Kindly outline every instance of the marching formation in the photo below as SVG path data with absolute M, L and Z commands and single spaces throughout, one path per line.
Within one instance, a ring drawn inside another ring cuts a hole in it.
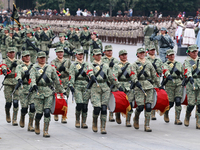
M 200 70 L 198 54 L 198 48 L 195 44 L 188 47 L 188 57 L 183 64 L 175 60 L 175 53 L 173 49 L 174 45 L 173 41 L 169 39 L 165 28 L 161 28 L 161 35 L 157 35 L 160 30 L 149 27 L 144 31 L 149 33 L 147 41 L 159 41 L 164 38 L 164 42 L 160 44 L 160 50 L 163 48 L 161 60 L 156 57 L 156 48 L 155 44 L 145 44 L 146 48 L 138 48 L 136 54 L 138 59 L 132 64 L 127 61 L 128 52 L 124 49 L 119 51 L 119 60 L 112 56 L 113 52 L 112 45 L 106 45 L 103 50 L 102 43 L 97 33 L 88 31 L 88 26 L 84 25 L 81 32 L 78 27 L 71 27 L 67 34 L 68 39 L 66 39 L 66 33 L 59 33 L 59 42 L 53 43 L 55 36 L 49 25 L 36 25 L 32 28 L 28 25 L 22 25 L 20 28 L 16 25 L 3 28 L 1 24 L 1 52 L 3 60 L 0 66 L 0 72 L 5 76 L 1 88 L 4 86 L 6 121 L 14 126 L 18 126 L 17 115 L 18 117 L 19 102 L 20 100 L 21 109 L 19 125 L 23 128 L 25 127 L 25 116 L 29 111 L 29 116 L 28 131 L 40 134 L 40 121 L 44 115 L 43 137 L 50 137 L 48 131 L 52 113 L 56 122 L 60 119 L 58 115 L 62 115 L 61 123 L 67 123 L 66 117 L 67 111 L 67 103 L 64 99 L 68 99 L 71 90 L 73 100 L 76 102 L 75 114 L 76 118 L 75 127 L 78 128 L 88 129 L 87 122 L 88 103 L 90 99 L 93 106 L 93 115 L 92 130 L 98 133 L 98 119 L 100 115 L 100 130 L 101 134 L 106 134 L 107 109 L 110 110 L 109 117 L 109 121 L 115 121 L 113 113 L 115 114 L 117 123 L 121 125 L 121 114 L 126 114 L 126 127 L 132 127 L 131 118 L 134 107 L 133 128 L 140 129 L 139 120 L 141 112 L 145 110 L 145 116 L 144 131 L 151 132 L 150 124 L 150 120 L 156 120 L 155 110 L 159 110 L 160 114 L 164 114 L 164 120 L 167 124 L 170 121 L 169 116 L 170 109 L 175 105 L 175 119 L 174 124 L 181 125 L 182 123 L 180 119 L 181 109 L 181 104 L 187 105 L 184 123 L 185 126 L 189 126 L 190 115 L 195 105 L 197 106 L 196 119 L 196 128 L 200 129 Z M 55 48 L 56 58 L 48 65 L 49 52 L 50 48 Z M 63 102 L 59 110 L 52 110 L 53 105 L 58 102 Z M 116 104 L 113 110 L 111 102 L 111 95 L 113 96 Z M 13 103 L 13 116 L 10 111 Z M 89 54 L 91 63 L 88 62 Z M 161 76 L 163 78 L 161 83 Z M 56 113 L 58 111 L 63 113 Z

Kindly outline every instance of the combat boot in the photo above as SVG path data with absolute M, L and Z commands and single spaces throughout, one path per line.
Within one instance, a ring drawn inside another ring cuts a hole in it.
M 15 112 L 13 112 L 12 125 L 14 126 L 18 126 L 17 119 L 18 108 L 14 108 L 13 111 Z
M 109 120 L 110 122 L 114 122 L 115 120 L 113 117 L 113 113 L 111 112 L 109 112 Z
M 135 129 L 139 129 L 139 119 L 140 111 L 139 113 L 136 109 L 135 114 L 135 116 L 133 120 L 134 124 L 135 125 L 133 125 Z
M 82 113 L 82 117 L 81 128 L 87 129 L 88 127 L 86 123 L 87 115 L 87 113 Z
M 164 121 L 167 123 L 169 123 L 169 114 L 168 116 L 169 112 L 168 109 L 164 114 Z
M 36 131 L 35 130 L 33 126 L 33 120 L 34 118 L 29 117 L 28 130 L 28 131 L 32 132 Z
M 44 122 L 43 136 L 44 137 L 49 138 L 51 136 L 48 134 L 49 122 Z
M 36 119 L 35 120 L 35 132 L 36 134 L 40 134 L 40 120 Z
M 101 130 L 101 134 L 107 134 L 106 130 L 105 129 L 106 125 L 106 121 L 105 120 L 101 120 L 101 128 L 100 126 Z
M 131 115 L 132 114 L 128 113 L 126 119 L 126 127 L 131 127 L 130 121 Z
M 54 120 L 57 121 L 59 120 L 58 115 L 54 115 Z
M 200 129 L 200 118 L 199 120 L 200 116 L 199 118 L 200 114 L 198 112 L 196 115 L 196 129 Z
M 93 124 L 92 128 L 93 132 L 97 132 L 98 130 L 97 125 L 98 115 L 93 115 Z
M 189 122 L 191 114 L 190 113 L 192 112 L 186 111 L 185 120 L 184 119 L 184 124 L 187 128 L 189 126 Z
M 182 122 L 178 119 L 180 119 L 180 116 L 181 106 L 179 106 L 177 107 L 176 105 L 175 110 L 175 120 L 174 124 L 178 125 L 182 125 Z
M 118 112 L 119 113 L 115 113 L 116 117 L 116 121 L 118 124 L 122 124 L 121 123 L 120 113 Z
M 66 117 L 62 116 L 61 123 L 65 123 L 63 124 L 67 123 Z
M 20 123 L 20 127 L 23 128 L 24 128 L 25 116 L 25 114 L 21 114 Z
M 76 119 L 75 126 L 76 128 L 80 128 L 80 117 L 81 111 L 77 111 L 76 109 L 76 113 L 75 116 L 76 114 Z
M 152 131 L 149 125 L 150 120 L 151 112 L 145 112 L 145 121 L 144 130 L 147 132 L 152 132 Z
M 152 110 L 151 113 L 151 120 L 156 120 L 155 114 L 155 110 Z
M 10 109 L 9 108 L 5 108 L 6 115 L 6 119 L 7 123 L 10 123 L 11 122 L 10 113 Z

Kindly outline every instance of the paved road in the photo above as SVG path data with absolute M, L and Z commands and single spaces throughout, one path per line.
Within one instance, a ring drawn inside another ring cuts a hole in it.
M 1 98 L 0 103 L 1 108 L 0 111 L 1 116 L 0 117 L 0 150 L 8 150 L 6 149 L 15 150 L 32 150 L 39 149 L 46 150 L 53 149 L 57 150 L 66 149 L 77 149 L 86 150 L 90 149 L 94 150 L 98 149 L 109 150 L 113 149 L 114 150 L 128 150 L 132 149 L 145 150 L 184 150 L 189 149 L 194 150 L 198 150 L 200 146 L 199 141 L 199 135 L 200 131 L 195 128 L 196 122 L 193 111 L 190 121 L 190 126 L 186 127 L 183 125 L 180 126 L 174 125 L 174 121 L 175 115 L 174 108 L 171 109 L 170 114 L 170 123 L 165 123 L 162 116 L 157 115 L 156 113 L 157 119 L 156 121 L 151 121 L 150 124 L 153 132 L 149 133 L 144 132 L 144 115 L 143 112 L 140 116 L 140 129 L 136 130 L 132 127 L 129 128 L 125 127 L 125 118 L 122 117 L 122 124 L 119 125 L 115 122 L 107 122 L 106 131 L 107 129 L 107 135 L 101 135 L 99 130 L 96 134 L 92 130 L 92 106 L 90 102 L 87 123 L 89 127 L 88 129 L 79 129 L 75 128 L 75 104 L 71 102 L 72 98 L 70 94 L 68 105 L 69 104 L 67 124 L 61 124 L 60 121 L 54 122 L 53 115 L 50 126 L 49 131 L 51 138 L 47 139 L 42 137 L 42 134 L 36 135 L 35 133 L 27 132 L 28 116 L 27 114 L 26 119 L 26 124 L 25 128 L 21 128 L 18 126 L 13 126 L 10 124 L 6 123 L 5 118 L 4 106 L 5 104 L 3 89 L 0 93 Z M 114 56 L 118 57 L 118 51 L 125 48 L 128 52 L 128 58 L 129 62 L 133 63 L 136 59 L 136 55 L 135 55 L 137 48 L 141 47 L 141 45 L 137 46 L 132 46 L 112 44 L 114 51 Z M 56 56 L 53 49 L 51 49 L 49 62 Z M 185 110 L 185 106 L 182 106 L 181 120 L 184 121 Z M 186 57 L 176 57 L 178 61 L 183 62 Z M 41 124 L 41 132 L 43 128 L 43 118 Z M 0 76 L 0 83 L 3 79 L 3 76 Z M 20 113 L 18 116 L 18 120 L 19 122 Z M 133 123 L 132 118 L 130 123 Z M 109 43 L 102 43 L 105 45 Z M 100 123 L 99 123 L 98 127 L 100 127 Z

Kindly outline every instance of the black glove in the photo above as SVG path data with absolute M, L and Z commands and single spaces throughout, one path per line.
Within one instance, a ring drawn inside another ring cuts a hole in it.
M 51 44 L 48 44 L 48 48 L 51 48 Z
M 97 80 L 95 76 L 93 75 L 92 74 L 91 79 L 94 83 L 96 80 Z
M 150 41 L 153 41 L 153 39 L 154 38 L 150 37 Z
M 85 45 L 83 44 L 85 43 L 81 42 L 81 46 Z
M 23 52 L 25 49 L 25 47 L 22 47 Z
M 73 94 L 75 91 L 75 89 L 71 86 L 69 86 L 70 89 Z
M 62 66 L 59 68 L 59 72 L 65 71 L 66 70 L 64 66 Z
M 67 94 L 68 93 L 64 92 L 63 95 L 67 96 Z
M 12 64 L 13 67 L 16 67 L 17 65 L 16 61 L 15 63 L 14 61 Z
M 192 85 L 194 82 L 194 81 L 193 77 L 189 77 L 189 80 Z
M 158 88 L 161 90 L 161 89 L 164 90 L 165 90 L 162 86 Z
M 173 47 L 174 46 L 170 45 L 170 48 L 173 49 Z
M 22 79 L 18 79 L 18 84 L 21 85 L 23 83 Z
M 2 73 L 6 76 L 7 74 L 7 70 L 5 69 L 1 71 L 3 72 Z
M 140 83 L 139 82 L 138 80 L 135 84 L 138 88 L 141 88 L 142 87 Z
M 84 53 L 87 54 L 88 54 L 88 50 L 84 50 Z
M 34 49 L 38 52 L 37 53 L 40 51 L 39 48 Z
M 102 56 L 104 56 L 105 55 L 102 51 Z
M 113 61 L 111 61 L 109 65 L 109 67 L 113 67 L 114 65 Z
M 173 79 L 171 75 L 168 75 L 167 80 L 171 80 L 172 82 Z
M 32 89 L 33 92 L 33 90 L 38 91 L 38 89 L 37 85 L 34 85 Z
M 121 86 L 117 89 L 120 89 L 118 90 L 123 92 L 123 88 Z

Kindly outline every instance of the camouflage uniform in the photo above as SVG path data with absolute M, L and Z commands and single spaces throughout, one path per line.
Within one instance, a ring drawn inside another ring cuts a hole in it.
M 135 89 L 135 98 L 137 105 L 136 112 L 135 110 L 134 125 L 135 129 L 139 129 L 139 116 L 140 114 L 143 110 L 145 105 L 145 127 L 145 131 L 150 132 L 151 132 L 149 125 L 151 113 L 151 106 L 153 102 L 153 86 L 150 82 L 150 81 L 154 81 L 157 86 L 160 87 L 160 83 L 157 77 L 156 72 L 153 66 L 150 61 L 147 60 L 146 59 L 144 63 L 142 63 L 139 58 L 132 66 L 133 72 L 135 73 L 133 83 L 134 81 L 137 87 Z M 146 51 L 142 48 L 138 48 L 140 49 L 137 49 L 137 53 L 141 53 Z M 144 94 L 139 88 L 141 86 L 147 95 Z M 145 73 L 142 73 L 140 77 L 138 76 L 143 69 L 144 69 Z M 144 101 L 145 99 L 145 103 Z
M 46 137 L 50 137 L 50 135 L 48 133 L 48 129 L 51 116 L 50 115 L 50 108 L 52 107 L 53 99 L 53 92 L 50 87 L 50 86 L 54 85 L 56 88 L 60 93 L 64 93 L 64 89 L 63 88 L 60 84 L 59 78 L 54 67 L 51 66 L 46 64 L 42 67 L 38 64 L 34 64 L 34 65 L 31 70 L 30 75 L 31 80 L 31 84 L 30 84 L 33 89 L 37 87 L 38 89 L 38 93 L 36 92 L 33 93 L 34 101 L 36 110 L 35 125 L 35 132 L 36 134 L 40 134 L 40 132 L 39 123 L 43 115 L 43 111 L 44 113 L 44 123 L 43 136 Z M 46 56 L 45 52 L 39 52 L 37 57 L 46 57 Z M 45 68 L 46 68 L 46 72 L 45 73 L 46 77 L 42 77 L 38 82 L 38 79 L 42 74 L 43 73 Z
M 187 77 L 188 82 L 186 86 L 186 90 L 188 102 L 188 106 L 187 106 L 185 118 L 184 123 L 185 126 L 189 126 L 189 122 L 192 110 L 196 104 L 197 110 L 197 112 L 196 117 L 197 115 L 196 122 L 196 128 L 199 129 L 200 129 L 200 89 L 200 72 L 199 74 L 200 67 L 200 63 L 198 55 L 196 59 L 191 59 L 193 58 L 189 57 L 184 61 L 184 69 L 185 69 L 184 73 L 185 77 Z M 188 47 L 188 50 L 189 52 L 198 51 L 197 45 L 192 45 Z M 194 88 L 195 86 L 195 90 Z
M 92 40 L 90 46 L 90 62 L 93 62 L 94 58 L 93 57 L 93 50 L 96 49 L 100 49 L 103 54 L 103 48 L 102 43 L 100 39 L 95 40 L 97 41 Z
M 21 58 L 21 52 L 22 50 L 21 49 L 22 48 L 22 38 L 21 38 L 21 34 L 20 31 L 17 32 L 15 31 L 13 36 L 12 36 L 17 37 L 17 38 L 14 38 L 17 39 L 17 42 L 15 46 L 16 46 L 17 49 L 17 52 L 16 52 L 16 58 L 20 59 Z M 18 25 L 16 25 L 14 27 L 19 29 Z M 18 38 L 18 39 L 17 38 Z
M 1 48 L 2 59 L 5 59 L 7 56 L 6 57 L 7 53 L 6 48 L 7 50 L 6 43 L 6 39 L 9 35 L 10 34 L 5 34 L 4 31 L 7 30 L 8 30 L 9 33 L 9 28 L 4 28 L 2 32 L 4 32 L 1 34 L 3 34 L 1 38 L 2 39 Z
M 89 64 L 88 62 L 84 62 L 84 61 L 81 62 L 77 60 L 70 66 L 70 77 L 69 86 L 70 88 L 73 87 L 75 92 L 74 94 L 75 98 L 76 106 L 76 114 L 75 112 L 76 118 L 76 122 L 75 126 L 78 128 L 80 128 L 80 116 L 82 112 L 82 117 L 81 128 L 88 128 L 86 124 L 87 115 L 88 107 L 88 102 L 90 98 L 90 91 L 88 88 L 87 92 L 86 89 L 88 82 L 88 78 L 86 74 L 88 70 Z M 76 52 L 76 54 L 84 54 L 84 51 L 79 49 L 77 49 Z M 80 69 L 82 70 L 79 74 Z M 84 92 L 86 91 L 86 93 Z
M 16 66 L 22 64 L 22 61 L 20 60 L 15 59 L 11 60 L 10 58 L 7 58 L 3 60 L 3 64 L 6 64 L 1 66 L 2 70 L 6 70 L 7 72 L 7 68 L 11 69 L 11 73 L 6 76 L 4 82 L 3 81 L 4 89 L 4 94 L 6 101 L 5 109 L 6 113 L 6 119 L 9 124 L 10 122 L 10 110 L 13 100 L 13 115 L 12 124 L 15 125 L 13 126 L 18 125 L 17 122 L 18 105 L 19 95 L 19 90 L 15 90 L 17 91 L 15 92 L 12 97 L 11 94 L 13 91 L 17 82 L 15 79 L 15 76 Z M 7 52 L 15 52 L 16 48 L 14 47 L 9 47 L 7 50 Z M 5 66 L 6 65 L 8 66 Z
M 100 61 L 101 62 L 97 62 L 95 61 L 89 66 L 89 70 L 93 70 L 89 72 L 89 76 L 92 78 L 95 78 L 94 76 L 100 71 L 103 73 L 99 73 L 99 74 L 96 78 L 97 81 L 98 85 L 95 83 L 92 85 L 91 90 L 91 103 L 92 103 L 94 108 L 93 115 L 93 131 L 96 132 L 97 132 L 97 120 L 100 112 L 101 110 L 101 118 L 100 116 L 101 122 L 101 132 L 102 134 L 106 134 L 105 125 L 106 125 L 107 111 L 107 107 L 110 96 L 110 89 L 108 85 L 107 84 L 108 79 L 110 83 L 115 85 L 118 89 L 120 86 L 120 84 L 114 76 L 114 74 L 112 74 L 112 70 L 110 70 L 109 66 Z M 102 53 L 101 49 L 94 49 L 93 52 L 94 55 L 102 54 Z
M 181 79 L 183 76 L 184 71 L 183 70 L 183 66 L 181 63 L 174 60 L 174 62 L 172 62 L 168 60 L 168 61 L 163 64 L 163 72 L 164 76 L 169 78 L 169 74 L 173 79 L 173 81 L 169 80 L 168 81 L 165 86 L 165 91 L 167 92 L 169 100 L 170 108 L 172 108 L 175 102 L 175 124 L 180 125 L 183 123 L 178 119 L 180 119 L 180 115 L 182 107 L 181 108 L 182 91 L 180 91 L 181 87 L 182 80 Z M 169 111 L 166 111 L 164 117 L 165 122 L 169 123 L 169 119 L 168 115 Z M 175 52 L 171 49 L 167 51 L 167 55 L 175 54 Z M 165 81 L 167 79 L 166 77 Z
M 30 71 L 33 65 L 30 61 L 29 64 L 24 64 L 26 63 L 17 66 L 16 69 L 16 73 L 17 75 L 15 79 L 18 81 L 21 80 L 22 82 L 23 88 L 20 88 L 20 94 L 21 112 L 20 127 L 24 128 L 25 115 L 27 114 L 28 110 L 28 106 L 30 106 L 29 113 L 29 120 L 28 131 L 34 131 L 33 125 L 33 121 L 35 113 L 35 110 L 34 99 L 31 99 L 30 95 L 27 99 L 28 92 L 30 88 L 29 82 L 31 79 L 29 78 L 30 74 Z M 22 57 L 25 56 L 30 55 L 28 51 L 23 51 L 22 53 Z M 19 85 L 19 82 L 18 83 Z

